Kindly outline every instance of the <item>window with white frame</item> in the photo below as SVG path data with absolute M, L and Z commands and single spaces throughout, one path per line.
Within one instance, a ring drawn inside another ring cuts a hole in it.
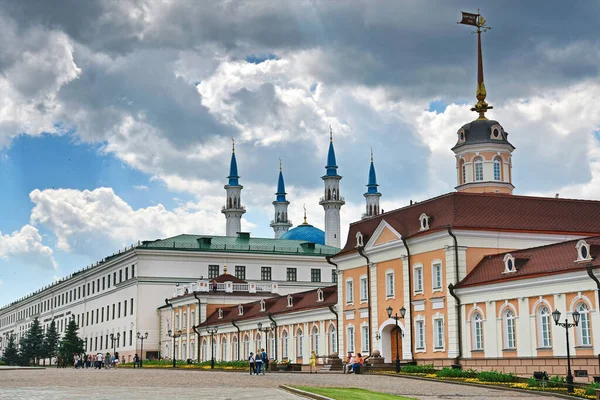
M 414 292 L 417 293 L 423 292 L 423 269 L 422 264 L 416 264 L 414 268 Z
M 275 337 L 273 333 L 270 333 L 269 340 L 269 346 L 268 350 L 270 355 L 270 358 L 276 358 L 275 349 Z
M 472 350 L 483 350 L 483 320 L 481 315 L 479 312 L 475 312 L 472 317 Z
M 441 262 L 434 262 L 432 265 L 432 286 L 433 290 L 441 290 L 442 286 L 442 266 Z
M 386 297 L 394 297 L 394 272 L 392 271 L 386 273 L 386 280 L 385 278 L 386 284 Z
M 195 346 L 194 342 L 191 342 L 190 345 L 190 358 L 195 360 L 196 359 Z
M 483 181 L 483 159 L 479 157 L 474 160 L 474 169 L 475 181 Z
M 352 326 L 348 326 L 347 329 L 347 342 L 346 344 L 347 348 L 347 352 L 354 352 L 354 344 L 355 336 L 354 327 Z
M 239 304 L 241 305 L 238 305 L 238 315 L 243 315 L 244 309 L 243 310 L 243 305 Z
M 353 303 L 353 282 L 352 280 L 348 280 L 347 282 L 346 280 L 346 303 L 348 304 Z
M 183 314 L 183 328 L 186 329 L 187 327 L 187 314 L 185 311 Z
M 365 325 L 361 326 L 361 348 L 362 352 L 369 353 L 369 345 L 370 347 L 369 338 L 369 332 L 368 325 Z
M 237 336 L 234 336 L 232 340 L 233 352 L 233 360 L 239 360 L 238 341 L 238 340 Z
M 261 299 L 260 304 L 260 311 L 262 312 L 266 311 L 266 304 L 264 299 Z
M 515 261 L 514 257 L 510 254 L 506 254 L 503 259 L 504 265 L 505 266 L 504 273 L 511 273 L 516 272 L 516 268 Z
M 360 280 L 360 302 L 367 301 L 368 297 L 368 289 L 367 278 L 365 277 L 361 277 Z
M 549 348 L 552 346 L 551 339 L 551 313 L 546 305 L 539 307 L 537 316 L 538 322 L 538 347 L 543 348 Z
M 206 340 L 203 340 L 202 345 L 202 360 L 205 361 L 208 359 L 208 345 Z
M 323 302 L 324 300 L 323 290 L 320 287 L 317 291 L 317 302 Z
M 298 358 L 302 358 L 303 356 L 303 333 L 301 329 L 298 329 L 297 332 L 297 352 L 296 357 Z
M 504 323 L 504 344 L 506 349 L 516 349 L 515 334 L 515 315 L 513 309 L 507 309 L 504 313 L 503 321 Z
M 361 232 L 357 232 L 356 237 L 356 247 L 363 247 L 363 234 L 362 236 Z
M 289 344 L 288 335 L 287 331 L 284 331 L 282 336 L 283 350 L 283 358 L 288 358 L 288 354 Z
M 243 350 L 245 357 L 248 357 L 249 355 L 250 349 L 250 345 L 249 336 L 247 335 L 244 336 L 243 346 Z
M 175 329 L 179 329 L 179 315 L 178 313 L 175 317 Z
M 579 338 L 578 343 L 581 346 L 591 346 L 591 338 L 590 319 L 590 315 L 588 305 L 583 302 L 577 305 L 576 309 L 580 314 L 580 320 L 579 325 L 577 330 Z
M 287 307 L 293 307 L 293 297 L 290 295 L 288 295 L 287 298 Z
M 465 163 L 463 159 L 461 162 L 461 175 L 462 179 L 461 183 L 463 184 L 466 183 L 467 175 L 466 177 L 467 168 Z
M 336 328 L 332 325 L 330 328 L 329 334 L 330 342 L 330 348 L 329 352 L 330 354 L 337 351 L 336 347 L 337 339 L 336 332 Z
M 425 324 L 423 320 L 416 320 L 415 323 L 416 341 L 415 346 L 416 344 L 416 350 L 424 350 L 425 348 Z
M 220 307 L 218 310 L 218 318 L 221 319 L 223 318 L 223 311 Z
M 182 353 L 181 357 L 182 359 L 186 359 L 188 358 L 187 355 L 187 346 L 185 342 L 182 345 Z
M 493 168 L 494 176 L 494 180 L 499 181 L 501 180 L 501 163 L 499 158 L 497 157 L 495 157 L 493 161 Z
M 317 327 L 315 326 L 312 331 L 312 351 L 313 349 L 318 356 L 319 353 L 319 332 Z
M 436 350 L 440 350 L 444 349 L 444 320 L 441 318 L 438 318 L 434 319 L 434 347 Z
M 222 342 L 222 360 L 225 361 L 227 360 L 228 356 L 228 343 L 226 338 L 224 338 Z
M 589 260 L 591 259 L 590 255 L 590 251 L 589 244 L 583 240 L 581 240 L 577 243 L 576 247 L 577 251 L 577 261 L 582 261 Z

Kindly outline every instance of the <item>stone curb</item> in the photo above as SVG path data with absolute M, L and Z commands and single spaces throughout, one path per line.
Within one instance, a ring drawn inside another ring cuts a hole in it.
M 580 398 L 581 397 L 567 395 L 559 393 L 550 392 L 507 387 L 492 385 L 481 384 L 466 382 L 456 381 L 448 379 L 448 380 L 406 375 L 378 374 L 367 374 L 368 375 L 387 376 L 397 378 L 404 378 L 434 382 L 450 383 L 452 384 L 486 388 L 496 390 L 512 391 L 543 396 L 549 396 L 571 400 Z
M 279 389 L 284 390 L 289 392 L 300 396 L 317 400 L 334 400 L 330 398 L 322 395 L 321 395 L 305 391 L 298 389 L 285 385 L 279 385 Z
M 27 367 L 9 366 L 0 366 L 0 371 L 4 371 L 21 370 L 25 371 L 26 370 L 44 370 L 47 368 L 43 367 Z

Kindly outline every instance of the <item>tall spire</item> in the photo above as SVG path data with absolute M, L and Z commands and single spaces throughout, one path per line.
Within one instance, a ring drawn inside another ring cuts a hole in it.
M 345 203 L 344 198 L 340 196 L 340 181 L 343 177 L 337 174 L 337 165 L 333 143 L 332 129 L 330 125 L 330 139 L 326 169 L 326 173 L 322 178 L 324 182 L 324 196 L 320 199 L 319 204 L 324 207 L 325 215 L 325 244 L 334 247 L 341 247 L 340 229 L 340 209 Z
M 229 176 L 226 178 L 230 179 L 228 184 L 231 186 L 237 186 L 239 185 L 238 178 L 239 180 L 237 164 L 235 153 L 235 142 L 233 137 L 232 140 L 233 143 L 232 148 L 232 153 L 230 165 L 230 169 Z
M 304 219 L 303 223 L 304 225 L 308 224 L 307 221 L 306 206 L 307 205 L 303 204 L 304 215 Z
M 280 164 L 276 196 L 276 199 L 272 203 L 274 207 L 274 218 L 270 224 L 274 231 L 274 237 L 277 239 L 287 232 L 292 225 L 291 221 L 288 218 L 288 207 L 289 203 L 286 198 L 285 186 L 282 169 L 282 161 L 280 157 L 279 162 Z
M 330 141 L 327 160 L 326 173 L 327 176 L 337 176 L 337 171 L 338 166 L 337 166 L 335 153 L 332 138 L 332 129 L 330 124 Z
M 377 183 L 376 174 L 373 159 L 373 152 L 371 149 L 371 160 L 369 172 L 368 186 L 367 184 L 368 189 L 367 193 L 373 194 L 377 193 L 377 186 L 379 186 Z
M 363 215 L 363 219 L 366 218 L 378 215 L 380 214 L 379 200 L 382 195 L 378 191 L 377 187 L 379 186 L 377 183 L 376 175 L 374 163 L 373 151 L 371 147 L 371 158 L 367 188 L 367 192 L 364 195 L 366 202 L 366 211 Z
M 468 13 L 462 12 L 462 19 L 459 23 L 478 27 L 476 32 L 478 39 L 478 67 L 477 82 L 476 97 L 478 101 L 475 106 L 471 108 L 471 111 L 476 111 L 479 115 L 479 120 L 488 120 L 485 116 L 485 112 L 490 109 L 494 109 L 485 101 L 487 95 L 484 80 L 481 38 L 481 33 L 489 30 L 492 28 L 485 25 L 486 21 L 480 14 L 479 9 L 477 14 Z
M 241 191 L 244 187 L 239 184 L 239 178 L 236 158 L 235 153 L 235 143 L 232 137 L 232 153 L 230 165 L 230 169 L 228 179 L 228 184 L 224 187 L 226 191 L 226 205 L 221 209 L 226 218 L 226 236 L 236 236 L 237 232 L 241 232 L 241 217 L 246 212 L 245 207 L 241 205 Z
M 276 201 L 281 202 L 285 202 L 286 200 L 286 196 L 284 179 L 282 171 L 282 162 L 280 158 L 280 170 L 278 179 L 278 183 L 276 197 L 277 195 Z

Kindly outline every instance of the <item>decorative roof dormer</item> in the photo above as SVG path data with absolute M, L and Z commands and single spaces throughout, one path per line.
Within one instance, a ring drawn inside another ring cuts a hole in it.
M 317 291 L 317 302 L 323 302 L 324 300 L 323 290 L 320 287 Z
M 260 304 L 260 310 L 261 312 L 265 312 L 266 310 L 266 304 L 264 299 L 261 299 Z
M 292 295 L 288 295 L 287 298 L 287 307 L 293 307 L 293 297 Z
M 361 232 L 359 230 L 356 235 L 356 247 L 363 247 L 364 245 L 363 236 Z
M 517 271 L 514 257 L 510 254 L 506 254 L 504 258 L 503 259 L 504 265 L 504 269 L 505 269 L 504 273 L 513 273 Z
M 576 262 L 589 261 L 591 261 L 590 246 L 585 240 L 581 240 L 577 243 L 576 247 L 577 251 L 577 258 Z
M 218 310 L 218 317 L 219 319 L 223 319 L 223 311 L 220 307 Z
M 424 213 L 422 213 L 419 218 L 420 224 L 420 231 L 425 231 L 430 229 L 429 225 L 430 217 L 428 216 Z
M 238 315 L 241 315 L 239 316 L 243 315 L 244 311 L 243 305 L 241 304 L 239 305 L 238 306 Z

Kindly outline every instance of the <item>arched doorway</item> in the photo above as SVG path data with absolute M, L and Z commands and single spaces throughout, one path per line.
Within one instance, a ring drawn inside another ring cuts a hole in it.
M 381 338 L 378 346 L 382 356 L 384 357 L 386 363 L 393 363 L 396 359 L 396 321 L 393 319 L 387 319 L 381 326 L 380 324 L 379 333 Z M 402 322 L 398 321 L 399 330 L 398 331 L 398 351 L 400 360 L 404 360 L 404 346 L 411 346 L 403 341 L 407 339 L 406 331 L 404 337 L 401 336 L 405 328 Z
M 391 359 L 386 362 L 394 362 L 397 357 L 402 360 L 402 332 L 399 327 L 394 326 L 389 333 L 390 337 L 390 341 Z

